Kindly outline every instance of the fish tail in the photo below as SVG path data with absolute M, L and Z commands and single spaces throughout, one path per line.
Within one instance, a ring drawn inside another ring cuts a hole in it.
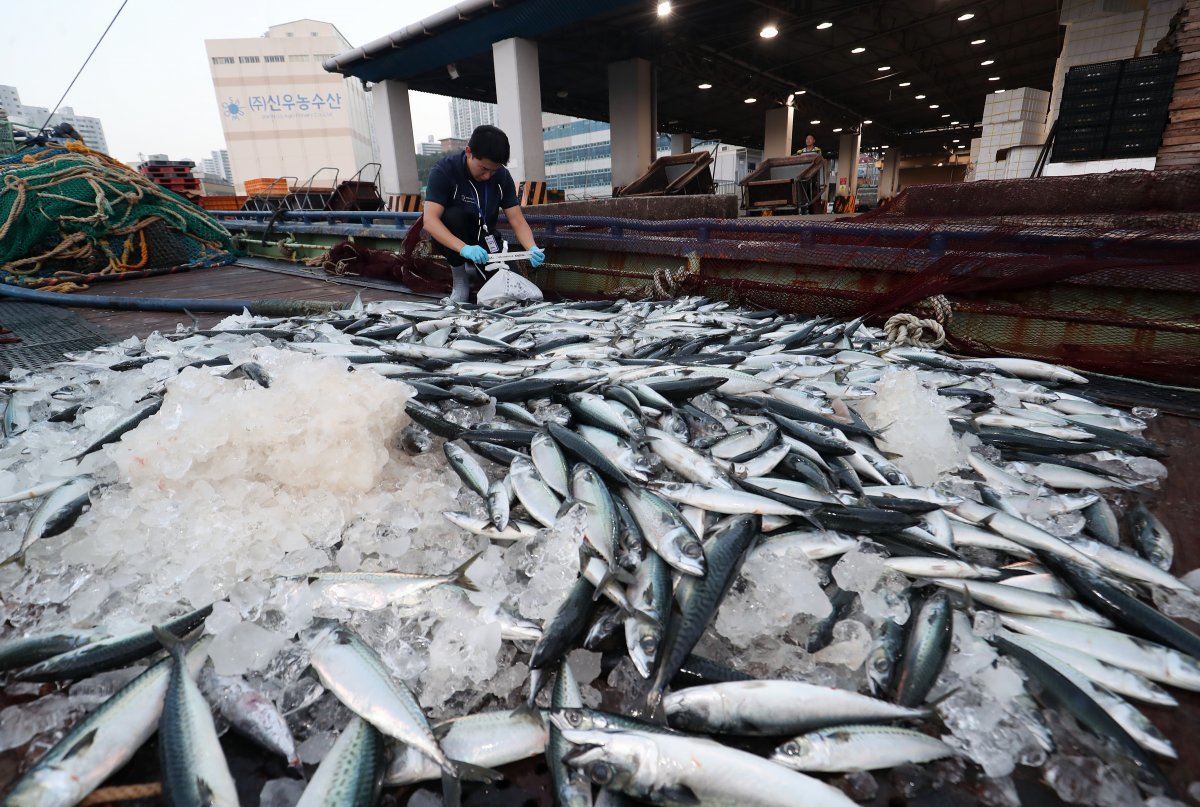
M 470 566 L 480 558 L 484 553 L 485 550 L 477 553 L 472 556 L 463 563 L 448 574 L 450 585 L 454 585 L 464 590 L 475 592 L 479 591 L 478 587 L 465 575 Z
M 153 633 L 165 649 L 174 657 L 178 658 L 182 656 L 185 651 L 185 642 L 173 633 L 162 626 L 154 625 L 152 628 Z
M 446 807 L 460 807 L 462 796 L 462 788 L 458 770 L 450 760 L 446 759 L 443 764 L 441 777 L 442 785 L 443 802 Z

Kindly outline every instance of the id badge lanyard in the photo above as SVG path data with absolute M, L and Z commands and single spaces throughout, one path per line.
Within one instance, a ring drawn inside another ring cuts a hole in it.
M 479 231 L 482 235 L 488 253 L 496 253 L 500 251 L 499 244 L 494 234 L 490 232 L 486 223 L 486 211 L 488 199 L 488 184 L 484 183 L 482 196 L 479 189 L 475 184 L 468 171 L 468 179 L 475 192 L 479 219 Z M 464 169 L 466 166 L 466 157 L 464 153 Z

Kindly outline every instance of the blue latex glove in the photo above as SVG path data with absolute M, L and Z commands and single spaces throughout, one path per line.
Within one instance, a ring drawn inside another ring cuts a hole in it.
M 530 262 L 533 267 L 539 267 L 545 260 L 545 252 L 540 248 L 536 246 L 529 249 L 530 255 Z
M 476 264 L 482 266 L 487 263 L 488 255 L 487 251 L 481 246 L 468 244 L 460 249 L 459 253 L 463 258 Z

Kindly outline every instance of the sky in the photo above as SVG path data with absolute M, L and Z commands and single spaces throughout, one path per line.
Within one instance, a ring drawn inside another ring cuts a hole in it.
M 217 97 L 211 79 L 204 39 L 261 37 L 269 26 L 306 18 L 334 23 L 355 48 L 453 5 L 449 0 L 130 0 L 63 103 L 80 115 L 100 117 L 112 157 L 128 162 L 143 154 L 160 153 L 179 158 L 200 159 L 225 146 Z M 120 5 L 122 0 L 60 0 L 50 5 L 19 0 L 0 0 L 3 24 L 0 34 L 0 83 L 18 87 L 23 104 L 53 108 Z M 415 141 L 450 136 L 450 124 L 447 98 L 416 92 L 411 94 Z

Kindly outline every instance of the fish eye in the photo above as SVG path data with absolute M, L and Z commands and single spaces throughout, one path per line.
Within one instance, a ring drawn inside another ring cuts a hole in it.
M 682 547 L 682 551 L 685 556 L 695 559 L 702 556 L 702 547 L 697 543 L 691 542 L 686 544 Z
M 582 714 L 576 710 L 569 710 L 564 713 L 567 722 L 571 725 L 577 727 L 581 725 L 583 720 Z
M 873 661 L 873 669 L 877 672 L 886 672 L 891 666 L 889 659 L 884 656 L 880 656 Z
M 642 650 L 649 655 L 653 655 L 656 653 L 658 644 L 657 639 L 653 636 L 646 636 L 641 639 L 640 644 Z
M 604 762 L 596 762 L 589 767 L 588 774 L 591 780 L 598 784 L 605 785 L 612 781 L 614 772 L 611 766 Z
M 792 741 L 783 745 L 780 750 L 785 754 L 791 756 L 798 756 L 800 753 L 800 747 L 796 742 Z

